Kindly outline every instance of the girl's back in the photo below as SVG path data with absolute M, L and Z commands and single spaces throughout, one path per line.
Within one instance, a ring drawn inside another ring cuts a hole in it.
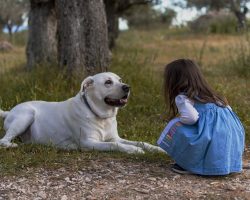
M 185 169 L 195 174 L 210 175 L 223 175 L 235 172 L 240 172 L 242 169 L 242 155 L 244 148 L 244 130 L 236 114 L 228 107 L 223 108 L 211 103 L 204 104 L 200 103 L 195 103 L 194 106 L 197 110 L 199 114 L 199 120 L 193 125 L 186 125 L 184 124 L 177 129 L 174 140 L 178 141 L 175 145 L 182 147 L 179 151 L 178 155 L 173 155 L 175 161 Z

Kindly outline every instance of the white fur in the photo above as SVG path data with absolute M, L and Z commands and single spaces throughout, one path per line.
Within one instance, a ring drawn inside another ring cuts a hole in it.
M 130 141 L 120 138 L 117 131 L 117 126 L 116 115 L 119 108 L 107 105 L 104 101 L 105 96 L 118 99 L 124 97 L 124 91 L 121 89 L 124 84 L 119 81 L 120 78 L 115 74 L 111 73 L 101 73 L 92 77 L 88 77 L 82 82 L 80 92 L 74 97 L 62 102 L 31 101 L 17 105 L 9 112 L 4 112 L 0 109 L 0 116 L 5 118 L 4 125 L 6 132 L 5 136 L 0 141 L 0 146 L 9 147 L 16 147 L 17 144 L 10 142 L 19 135 L 24 143 L 36 143 L 40 144 L 53 145 L 59 148 L 68 149 L 93 149 L 103 151 L 116 150 L 128 153 L 144 153 L 143 149 L 154 151 L 162 151 L 160 148 L 147 143 L 141 142 Z M 108 86 L 104 82 L 109 79 L 113 81 L 113 84 Z M 83 99 L 82 95 L 86 95 L 86 97 L 89 107 Z
M 10 112 L 6 112 L 0 109 L 0 117 L 5 118 L 8 114 Z

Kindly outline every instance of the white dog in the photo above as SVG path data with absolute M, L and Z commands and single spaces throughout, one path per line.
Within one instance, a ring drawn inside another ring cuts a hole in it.
M 93 149 L 103 151 L 116 150 L 128 153 L 143 153 L 143 150 L 156 151 L 163 151 L 162 149 L 147 143 L 130 141 L 120 138 L 117 131 L 117 124 L 116 117 L 118 108 L 124 106 L 127 102 L 130 90 L 130 87 L 122 82 L 120 78 L 115 73 L 101 73 L 88 77 L 82 82 L 80 92 L 74 97 L 62 102 L 55 102 L 33 101 L 27 102 L 18 105 L 8 112 L 0 111 L 0 117 L 4 117 L 4 128 L 6 132 L 5 136 L 0 141 L 0 146 L 9 147 L 16 147 L 17 144 L 10 142 L 19 135 L 24 143 L 34 143 L 51 145 L 65 149 Z

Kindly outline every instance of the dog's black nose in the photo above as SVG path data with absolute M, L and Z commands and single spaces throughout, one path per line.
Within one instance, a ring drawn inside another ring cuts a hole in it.
M 128 93 L 130 90 L 130 86 L 127 85 L 123 85 L 122 88 L 124 92 Z

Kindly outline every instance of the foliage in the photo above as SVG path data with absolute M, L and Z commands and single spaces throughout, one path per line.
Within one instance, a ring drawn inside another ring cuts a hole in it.
M 206 8 L 208 10 L 218 10 L 226 8 L 233 9 L 232 6 L 234 4 L 240 6 L 238 7 L 243 7 L 247 4 L 246 3 L 250 1 L 250 0 L 201 0 L 186 0 L 187 4 L 187 7 L 195 7 L 199 9 L 204 8 Z
M 250 0 L 206 0 L 202 1 L 196 0 L 186 0 L 187 4 L 187 7 L 193 7 L 193 6 L 199 9 L 204 8 L 206 8 L 207 11 L 214 11 L 214 10 L 218 11 L 224 9 L 229 9 L 235 16 L 237 20 L 238 24 L 238 30 L 243 30 L 247 28 L 246 19 L 246 15 L 248 11 L 247 3 L 250 2 Z
M 125 12 L 123 16 L 128 22 L 129 27 L 134 28 L 148 28 L 157 27 L 161 26 L 168 27 L 171 25 L 172 21 L 176 16 L 176 12 L 174 10 L 167 8 L 163 13 L 159 10 L 154 9 L 151 4 L 145 4 L 147 5 L 143 5 L 135 6 Z
M 237 31 L 237 22 L 235 18 L 231 13 L 225 12 L 210 12 L 210 13 L 202 15 L 195 20 L 190 22 L 189 25 L 190 29 L 195 32 L 215 33 L 236 33 Z
M 162 14 L 161 12 L 161 19 L 162 23 L 167 24 L 169 26 L 170 26 L 173 20 L 176 16 L 176 12 L 172 9 L 168 8 L 165 8 L 165 10 Z
M 24 20 L 24 14 L 27 14 L 28 8 L 28 0 L 3 0 L 5 1 L 0 1 L 0 28 L 4 26 L 6 26 L 8 29 L 10 34 L 12 34 L 12 30 L 13 26 L 16 26 L 16 28 L 15 32 L 17 32 L 18 28 L 23 24 Z
M 195 7 L 199 9 L 204 8 L 204 7 L 208 9 L 209 10 L 219 10 L 223 8 L 228 7 L 229 3 L 230 5 L 230 0 L 202 0 L 204 1 L 196 0 L 186 0 L 188 8 L 189 7 Z

